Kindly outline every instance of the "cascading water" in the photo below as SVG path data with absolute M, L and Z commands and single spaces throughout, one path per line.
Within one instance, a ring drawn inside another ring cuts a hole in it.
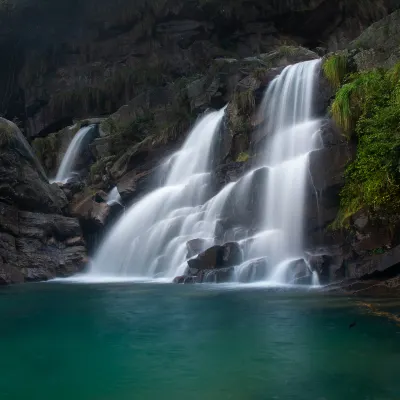
M 123 218 L 119 220 L 107 236 L 97 253 L 92 264 L 89 275 L 114 277 L 119 276 L 135 277 L 140 279 L 163 278 L 170 280 L 186 270 L 186 244 L 188 240 L 199 238 L 207 238 L 212 242 L 219 213 L 229 195 L 231 184 L 210 200 L 212 147 L 213 149 L 214 139 L 224 115 L 224 109 L 207 115 L 200 120 L 192 130 L 181 150 L 174 154 L 166 164 L 169 170 L 165 184 L 130 207 Z
M 70 179 L 78 156 L 85 139 L 86 135 L 93 129 L 93 124 L 82 128 L 76 133 L 68 147 L 68 148 L 63 158 L 54 181 L 55 182 L 64 183 Z
M 304 212 L 308 167 L 308 156 L 310 152 L 317 149 L 320 144 L 320 121 L 314 117 L 314 87 L 320 64 L 320 60 L 314 60 L 287 67 L 270 85 L 266 93 L 260 110 L 261 116 L 266 122 L 263 127 L 268 138 L 266 142 L 262 164 L 268 169 L 266 190 L 264 214 L 260 216 L 261 224 L 260 232 L 251 239 L 246 252 L 247 261 L 238 270 L 245 268 L 254 260 L 265 259 L 267 266 L 266 280 L 277 284 L 292 282 L 296 276 L 293 265 L 304 257 L 303 239 L 304 235 Z
M 107 200 L 107 204 L 111 206 L 111 205 L 118 204 L 122 205 L 121 202 L 122 200 L 119 192 L 117 187 L 115 187 L 108 193 Z

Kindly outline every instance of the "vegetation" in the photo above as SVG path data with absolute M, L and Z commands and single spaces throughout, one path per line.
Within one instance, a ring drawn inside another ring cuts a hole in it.
M 247 162 L 250 158 L 249 154 L 247 152 L 243 152 L 239 154 L 236 160 L 236 162 Z
M 9 146 L 12 142 L 14 138 L 15 133 L 12 125 L 5 121 L 0 121 L 0 147 L 4 147 Z
M 345 77 L 348 72 L 348 59 L 347 54 L 344 53 L 340 54 L 335 54 L 327 58 L 323 64 L 323 71 L 325 76 L 334 88 L 337 89 L 340 87 L 343 82 Z
M 388 71 L 376 70 L 350 75 L 347 79 L 347 83 L 338 90 L 332 108 L 332 115 L 335 120 L 347 133 L 347 139 L 357 141 L 357 154 L 355 160 L 349 164 L 346 170 L 346 182 L 341 194 L 341 209 L 338 217 L 333 227 L 341 227 L 347 224 L 350 216 L 361 209 L 366 209 L 372 217 L 381 218 L 387 218 L 393 221 L 400 210 L 400 78 L 400 64 Z

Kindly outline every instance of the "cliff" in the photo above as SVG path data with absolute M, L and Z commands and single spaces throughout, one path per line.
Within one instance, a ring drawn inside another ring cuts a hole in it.
M 13 253 L 23 256 L 40 249 L 41 254 L 51 254 L 51 266 L 40 275 L 30 275 L 23 260 L 13 263 L 4 256 L 3 265 L 13 265 L 27 279 L 39 279 L 80 270 L 84 254 L 82 235 L 76 219 L 67 216 L 79 218 L 90 253 L 121 209 L 106 206 L 106 192 L 116 185 L 124 203 L 130 204 L 152 190 L 155 179 L 161 175 L 161 161 L 181 144 L 188 129 L 200 114 L 210 108 L 219 108 L 229 103 L 219 138 L 213 169 L 215 192 L 226 184 L 237 180 L 256 163 L 261 145 L 267 139 L 256 128 L 262 122 L 256 112 L 266 87 L 286 65 L 324 56 L 316 100 L 317 115 L 324 120 L 321 136 L 325 148 L 310 154 L 310 175 L 306 216 L 308 261 L 321 277 L 323 283 L 362 279 L 386 281 L 399 273 L 399 225 L 396 218 L 374 212 L 365 202 L 347 215 L 345 224 L 337 223 L 344 211 L 343 194 L 346 187 L 348 167 L 354 163 L 361 149 L 355 126 L 348 135 L 330 110 L 340 90 L 355 75 L 377 70 L 394 68 L 400 59 L 397 47 L 400 24 L 398 10 L 397 1 L 340 1 L 334 0 L 256 1 L 171 0 L 132 2 L 124 1 L 86 1 L 62 3 L 56 7 L 49 2 L 17 2 L 0 11 L 0 45 L 2 54 L 7 54 L 10 63 L 1 65 L 0 91 L 3 95 L 2 112 L 10 119 L 16 118 L 33 147 L 39 160 L 49 174 L 53 175 L 72 133 L 65 127 L 79 120 L 79 124 L 95 123 L 100 128 L 80 159 L 80 181 L 65 185 L 62 191 L 54 185 L 49 185 L 35 158 L 30 158 L 29 171 L 21 173 L 22 163 L 3 170 L 18 172 L 18 177 L 9 178 L 18 185 L 7 189 L 3 207 L 11 207 L 18 221 L 3 223 L 6 227 L 16 223 L 17 229 L 3 228 Z M 264 188 L 261 175 L 252 181 L 245 209 L 233 199 L 221 230 L 236 225 L 251 230 L 256 224 Z M 21 223 L 40 227 L 37 236 L 31 236 Z M 40 30 L 29 17 L 32 10 L 39 10 Z M 58 232 L 59 220 L 74 226 Z M 33 250 L 16 243 L 29 238 Z M 39 177 L 21 181 L 21 176 L 30 176 L 32 170 Z M 70 264 L 70 254 L 76 255 L 77 264 Z M 39 222 L 32 215 L 45 219 L 46 223 Z
M 0 174 L 1 178 L 0 187 L 0 285 L 28 281 L 45 280 L 59 276 L 68 276 L 81 270 L 86 262 L 86 252 L 79 221 L 66 215 L 68 204 L 64 194 L 56 184 L 50 185 L 42 168 L 22 134 L 14 124 L 0 117 Z

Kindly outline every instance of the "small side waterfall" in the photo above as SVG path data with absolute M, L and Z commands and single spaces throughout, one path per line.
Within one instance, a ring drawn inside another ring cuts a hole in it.
M 85 138 L 88 133 L 93 129 L 93 124 L 82 128 L 76 133 L 68 147 L 68 148 L 63 158 L 54 181 L 55 182 L 64 183 L 70 179 L 78 156 Z
M 108 193 L 107 198 L 107 203 L 108 205 L 119 204 L 121 205 L 121 201 L 122 201 L 120 194 L 117 187 L 115 187 Z
M 111 230 L 97 252 L 89 274 L 93 276 L 125 277 L 135 277 L 141 279 L 163 278 L 171 280 L 186 269 L 186 244 L 188 240 L 199 238 L 209 238 L 212 243 L 219 212 L 223 206 L 229 193 L 229 186 L 210 201 L 211 171 L 211 162 L 214 139 L 224 115 L 224 109 L 217 112 L 210 113 L 201 119 L 192 130 L 181 150 L 174 154 L 166 164 L 169 170 L 165 185 L 155 190 L 128 209 L 125 215 Z
M 266 92 L 260 111 L 262 119 L 266 121 L 263 127 L 268 138 L 263 153 L 262 165 L 268 169 L 264 213 L 260 216 L 261 226 L 259 234 L 253 237 L 247 253 L 247 260 L 255 260 L 264 259 L 267 266 L 266 280 L 278 284 L 291 282 L 295 281 L 298 262 L 304 258 L 303 238 L 304 234 L 304 212 L 308 167 L 308 154 L 320 146 L 320 121 L 315 119 L 313 106 L 314 100 L 314 88 L 320 64 L 320 60 L 314 60 L 287 67 L 270 85 Z

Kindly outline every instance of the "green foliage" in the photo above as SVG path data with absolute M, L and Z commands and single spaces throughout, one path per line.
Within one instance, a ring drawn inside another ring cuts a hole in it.
M 374 111 L 376 107 L 381 107 L 385 105 L 395 84 L 393 81 L 393 70 L 387 73 L 382 70 L 373 70 L 368 72 L 353 74 L 347 78 L 348 82 L 337 91 L 336 95 L 331 107 L 331 113 L 333 118 L 338 125 L 344 132 L 349 139 L 360 117 L 369 115 Z
M 250 158 L 249 154 L 247 152 L 243 152 L 239 154 L 236 160 L 236 162 L 247 162 Z
M 377 255 L 384 254 L 386 250 L 384 249 L 386 248 L 379 247 L 381 248 L 377 248 L 369 251 L 368 253 L 371 255 Z
M 326 59 L 323 64 L 322 68 L 325 76 L 334 88 L 336 89 L 340 87 L 348 71 L 348 59 L 346 54 L 334 54 Z
M 389 71 L 377 70 L 356 74 L 349 77 L 349 82 L 340 89 L 337 93 L 332 111 L 335 120 L 342 126 L 354 129 L 355 137 L 357 141 L 357 152 L 355 160 L 347 166 L 345 177 L 345 185 L 341 193 L 341 209 L 337 219 L 334 224 L 336 228 L 345 226 L 349 222 L 349 217 L 359 210 L 367 209 L 372 217 L 395 219 L 400 210 L 400 82 L 398 73 L 399 65 Z

